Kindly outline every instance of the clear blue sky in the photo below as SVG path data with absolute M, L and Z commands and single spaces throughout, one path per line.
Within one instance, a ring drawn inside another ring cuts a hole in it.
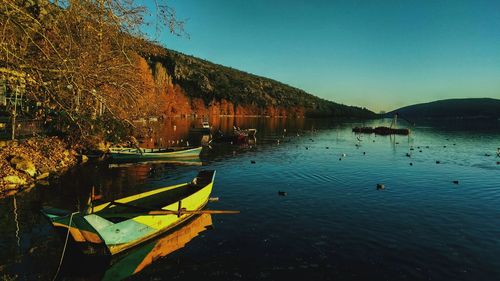
M 336 102 L 365 107 L 375 111 L 393 109 L 401 106 L 440 99 L 460 97 L 487 97 L 500 98 L 500 1 L 462 0 L 445 1 L 417 0 L 398 1 L 388 0 L 371 1 L 367 0 L 319 1 L 308 0 L 171 0 L 167 3 L 175 8 L 179 19 L 187 19 L 185 28 L 190 38 L 164 34 L 158 40 L 168 48 L 209 60 L 213 62 L 274 79 L 305 90 L 310 93 Z

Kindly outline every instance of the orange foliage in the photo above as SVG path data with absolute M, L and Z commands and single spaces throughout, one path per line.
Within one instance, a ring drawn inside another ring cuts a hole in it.
M 279 117 L 294 116 L 304 116 L 304 108 L 291 108 L 287 109 L 273 105 L 269 105 L 264 108 L 259 107 L 255 104 L 235 105 L 230 101 L 223 99 L 219 101 L 214 100 L 207 105 L 201 98 L 190 98 L 181 86 L 172 82 L 172 78 L 166 69 L 161 64 L 155 63 L 153 71 L 145 59 L 136 55 L 135 57 L 137 68 L 137 75 L 141 82 L 140 88 L 143 89 L 143 93 L 137 101 L 138 109 L 132 113 L 137 117 L 157 116 L 170 117 L 176 117 L 197 115 L 198 116 L 215 116 L 224 115 L 249 116 L 262 115 Z

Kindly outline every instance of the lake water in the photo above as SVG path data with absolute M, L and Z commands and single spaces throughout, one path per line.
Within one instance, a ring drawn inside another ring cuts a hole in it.
M 211 209 L 241 210 L 241 214 L 197 218 L 184 228 L 163 238 L 163 248 L 159 258 L 151 264 L 138 265 L 159 242 L 154 241 L 118 261 L 108 270 L 104 263 L 68 258 L 61 269 L 60 280 L 113 280 L 124 278 L 131 280 L 447 280 L 500 280 L 500 166 L 495 152 L 500 145 L 500 121 L 483 122 L 451 121 L 440 123 L 416 123 L 410 136 L 391 136 L 356 135 L 351 132 L 353 126 L 389 125 L 390 119 L 365 122 L 299 119 L 257 118 L 236 119 L 222 118 L 211 122 L 226 132 L 234 125 L 258 129 L 256 144 L 239 146 L 228 144 L 213 145 L 204 149 L 201 158 L 202 166 L 192 165 L 148 164 L 109 168 L 108 163 L 91 163 L 74 170 L 47 186 L 41 186 L 15 196 L 0 199 L 0 280 L 15 276 L 17 280 L 51 280 L 58 268 L 63 242 L 35 210 L 40 204 L 75 210 L 84 204 L 93 185 L 108 200 L 154 188 L 189 181 L 202 169 L 216 169 L 217 173 L 212 197 L 219 197 L 220 201 L 208 203 Z M 160 133 L 146 137 L 151 145 L 175 141 L 197 143 L 202 136 L 187 135 L 193 120 L 167 120 Z M 385 185 L 384 190 L 376 190 L 377 183 Z M 277 195 L 279 191 L 286 192 L 286 196 Z

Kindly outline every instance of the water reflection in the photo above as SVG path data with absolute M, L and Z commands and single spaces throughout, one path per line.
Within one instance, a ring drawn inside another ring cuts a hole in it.
M 161 237 L 134 248 L 111 260 L 91 258 L 85 257 L 72 252 L 65 259 L 61 272 L 60 280 L 101 280 L 105 281 L 122 280 L 130 276 L 138 273 L 158 260 L 186 246 L 192 240 L 198 236 L 204 231 L 212 228 L 212 218 L 210 214 L 203 214 L 194 217 L 185 223 Z
M 350 130 L 355 126 L 389 126 L 391 119 L 370 121 L 263 118 L 223 118 L 209 122 L 214 126 L 230 133 L 233 126 L 258 129 L 258 143 L 249 145 L 212 144 L 200 156 L 203 167 L 218 170 L 213 195 L 221 198 L 217 209 L 239 209 L 243 212 L 236 217 L 216 217 L 218 231 L 206 232 L 201 244 L 197 238 L 181 251 L 169 255 L 167 263 L 157 262 L 131 279 L 152 280 L 159 277 L 186 280 L 294 280 L 301 277 L 311 280 L 427 280 L 499 280 L 500 249 L 497 242 L 500 232 L 492 221 L 499 217 L 500 191 L 500 164 L 496 152 L 500 144 L 500 122 L 471 124 L 451 121 L 442 123 L 423 122 L 411 127 L 411 137 L 362 135 L 359 140 Z M 0 275 L 18 276 L 18 280 L 51 280 L 58 264 L 62 247 L 60 239 L 39 215 L 31 211 L 31 201 L 76 211 L 78 202 L 86 203 L 92 186 L 107 199 L 111 200 L 192 179 L 201 167 L 166 163 L 144 163 L 110 168 L 108 162 L 90 162 L 50 183 L 16 195 L 16 205 L 12 196 L 0 199 Z M 194 146 L 208 136 L 189 134 L 189 126 L 197 120 L 188 119 L 165 120 L 164 129 L 157 137 L 163 140 L 187 140 Z M 375 188 L 376 183 L 384 183 L 386 188 L 382 191 Z M 277 191 L 286 191 L 288 196 L 278 196 Z M 105 274 L 102 268 L 101 275 L 94 278 L 103 278 Z
M 138 136 L 142 146 L 147 148 L 192 145 L 207 145 L 210 141 L 210 135 L 190 131 L 190 128 L 198 127 L 201 119 L 185 118 L 165 118 L 164 120 L 151 122 L 146 120 L 142 123 L 136 124 L 139 131 Z M 293 132 L 304 130 L 306 119 L 302 118 L 293 119 L 289 118 L 259 118 L 237 117 L 212 117 L 209 119 L 212 135 L 220 131 L 225 135 L 229 135 L 233 133 L 233 128 L 238 127 L 243 129 L 258 128 L 258 135 L 266 135 L 281 134 L 286 131 Z
M 148 165 L 157 165 L 164 164 L 175 165 L 196 166 L 201 166 L 203 165 L 202 161 L 198 158 L 193 158 L 195 159 L 172 160 L 156 160 L 142 161 L 138 160 L 134 161 L 128 160 L 127 162 L 123 163 L 111 163 L 107 166 L 110 168 L 117 168 L 134 167 Z

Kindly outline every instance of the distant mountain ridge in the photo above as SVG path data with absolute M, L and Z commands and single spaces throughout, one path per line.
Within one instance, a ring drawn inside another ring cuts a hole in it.
M 434 101 L 433 102 L 417 104 L 404 107 L 397 109 L 386 114 L 388 116 L 392 116 L 397 112 L 402 118 L 417 119 L 455 119 L 459 118 L 468 119 L 493 118 L 500 118 L 500 99 L 486 98 L 465 98 L 461 99 L 450 99 Z

